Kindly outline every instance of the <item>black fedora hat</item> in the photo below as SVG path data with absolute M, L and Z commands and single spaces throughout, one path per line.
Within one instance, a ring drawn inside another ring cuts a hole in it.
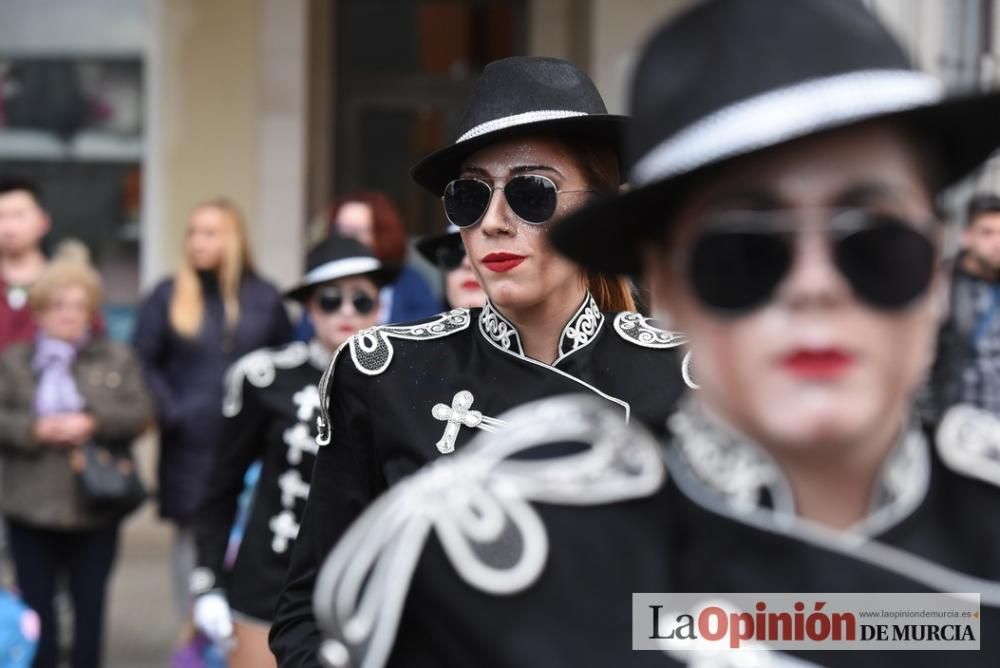
M 447 231 L 441 234 L 426 237 L 417 242 L 415 246 L 420 255 L 429 262 L 436 265 L 439 263 L 439 252 L 445 249 L 451 249 L 462 245 L 463 243 L 458 227 L 452 224 L 448 226 Z
M 416 182 L 436 195 L 440 196 L 448 182 L 457 177 L 463 159 L 487 145 L 514 136 L 538 133 L 574 137 L 586 137 L 606 141 L 621 151 L 627 117 L 609 114 L 599 93 L 590 78 L 571 62 L 555 58 L 518 56 L 495 61 L 488 64 L 477 82 L 459 123 L 457 139 L 452 145 L 428 155 L 412 168 L 411 174 Z
M 370 277 L 378 286 L 394 281 L 397 272 L 384 266 L 372 253 L 370 249 L 354 239 L 335 235 L 331 236 L 315 245 L 307 254 L 305 273 L 300 282 L 284 294 L 286 298 L 301 301 L 307 300 L 315 286 L 345 277 L 362 275 Z
M 627 169 L 632 190 L 586 208 L 556 224 L 549 235 L 557 249 L 589 269 L 611 273 L 639 273 L 639 244 L 667 226 L 671 210 L 698 179 L 715 166 L 801 138 L 878 119 L 893 122 L 925 145 L 937 161 L 939 186 L 952 185 L 982 163 L 1000 143 L 1000 93 L 946 96 L 938 80 L 913 68 L 898 43 L 860 2 L 849 0 L 707 0 L 660 29 L 644 48 L 631 85 L 632 123 L 628 140 Z

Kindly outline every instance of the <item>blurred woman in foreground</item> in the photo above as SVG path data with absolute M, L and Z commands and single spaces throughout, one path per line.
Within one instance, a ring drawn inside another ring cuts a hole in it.
M 385 495 L 344 537 L 317 577 L 316 612 L 329 636 L 323 655 L 334 665 L 359 665 L 600 666 L 727 665 L 818 666 L 994 666 L 1000 664 L 1000 646 L 987 640 L 1000 624 L 1000 420 L 969 407 L 952 408 L 934 433 L 919 423 L 910 405 L 928 365 L 945 292 L 939 262 L 942 231 L 934 206 L 936 195 L 979 165 L 1000 142 L 1000 93 L 945 99 L 939 82 L 911 68 L 903 51 L 861 3 L 820 0 L 711 0 L 700 3 L 657 32 L 640 58 L 632 91 L 632 190 L 569 217 L 552 230 L 554 245 L 591 271 L 645 271 L 659 306 L 689 337 L 697 390 L 681 401 L 661 442 L 627 428 L 594 401 L 562 399 L 540 402 L 503 417 L 510 426 Z M 911 647 L 975 651 L 885 651 L 886 643 L 873 642 L 851 651 L 815 651 L 864 634 L 843 612 L 862 617 L 896 592 L 941 593 L 930 606 L 950 613 L 943 625 L 924 617 L 903 632 L 924 638 Z M 795 637 L 789 627 L 795 610 L 808 631 L 774 653 L 767 650 Z M 583 448 L 568 456 L 546 454 L 544 446 L 569 441 Z M 663 592 L 652 608 L 632 598 L 637 592 Z M 826 598 L 840 593 L 862 594 L 846 604 Z M 388 567 L 412 578 L 380 579 Z M 769 592 L 792 592 L 797 604 Z

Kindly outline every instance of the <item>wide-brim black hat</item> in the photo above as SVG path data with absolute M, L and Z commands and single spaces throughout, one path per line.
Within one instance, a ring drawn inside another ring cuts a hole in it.
M 570 62 L 555 58 L 518 56 L 495 61 L 488 64 L 477 82 L 459 123 L 457 139 L 452 145 L 428 155 L 410 170 L 416 183 L 440 197 L 447 183 L 458 177 L 462 162 L 469 156 L 487 145 L 513 137 L 535 134 L 608 142 L 621 153 L 627 121 L 625 116 L 608 114 L 604 102 L 592 81 L 584 72 Z
M 305 273 L 300 282 L 284 294 L 286 298 L 301 301 L 306 301 L 316 286 L 331 281 L 351 276 L 368 276 L 379 286 L 392 282 L 398 276 L 398 271 L 385 266 L 373 255 L 372 251 L 355 239 L 332 235 L 315 246 L 307 253 Z
M 640 245 L 665 229 L 677 204 L 705 173 L 730 161 L 806 137 L 875 120 L 891 121 L 926 147 L 937 162 L 935 175 L 941 188 L 955 183 L 981 164 L 1000 143 L 1000 93 L 946 96 L 939 81 L 913 68 L 897 42 L 860 2 L 849 0 L 707 0 L 659 30 L 644 49 L 631 84 L 632 122 L 628 138 L 627 169 L 632 191 L 595 203 L 555 224 L 549 235 L 556 248 L 591 271 L 637 274 L 641 268 Z
M 420 255 L 429 262 L 436 265 L 438 262 L 438 254 L 441 249 L 446 248 L 461 246 L 463 242 L 458 227 L 454 225 L 449 225 L 446 232 L 438 235 L 434 235 L 426 237 L 417 242 L 415 246 Z

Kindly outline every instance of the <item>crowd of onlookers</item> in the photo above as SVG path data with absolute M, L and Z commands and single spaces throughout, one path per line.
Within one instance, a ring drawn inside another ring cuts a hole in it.
M 187 220 L 182 259 L 176 271 L 153 288 L 140 305 L 131 346 L 109 340 L 102 315 L 102 282 L 81 243 L 68 241 L 51 250 L 44 243 L 52 228 L 41 194 L 32 182 L 7 178 L 0 185 L 0 452 L 2 463 L 0 510 L 5 518 L 6 555 L 13 564 L 17 591 L 41 622 L 34 666 L 57 666 L 59 659 L 57 596 L 69 598 L 74 614 L 71 660 L 74 667 L 99 664 L 106 587 L 114 564 L 121 522 L 127 509 L 93 506 L 79 493 L 79 477 L 89 443 L 113 443 L 127 462 L 130 442 L 154 425 L 159 431 L 159 463 L 154 495 L 161 517 L 176 526 L 171 572 L 178 614 L 190 615 L 189 581 L 196 562 L 194 524 L 223 431 L 223 380 L 228 368 L 248 352 L 297 340 L 344 340 L 317 328 L 309 316 L 309 291 L 300 314 L 291 322 L 285 296 L 258 271 L 239 207 L 221 198 L 196 205 Z M 960 253 L 954 258 L 947 310 L 943 310 L 936 359 L 922 399 L 925 411 L 936 416 L 953 403 L 969 403 L 1000 414 L 1000 195 L 980 194 L 970 198 L 964 217 Z M 407 235 L 396 206 L 382 193 L 359 192 L 337 201 L 326 214 L 327 234 L 356 239 L 385 267 L 392 267 L 392 281 L 362 281 L 348 300 L 346 284 L 312 313 L 331 313 L 352 302 L 363 324 L 412 321 L 452 306 L 480 306 L 483 299 L 456 232 L 419 243 L 420 252 L 442 271 L 444 301 L 407 262 Z
M 180 267 L 152 289 L 139 306 L 131 345 L 110 341 L 102 314 L 102 281 L 82 244 L 68 240 L 49 250 L 47 241 L 52 227 L 41 192 L 31 181 L 8 178 L 0 183 L 0 457 L 3 472 L 0 505 L 5 521 L 7 555 L 13 563 L 17 591 L 36 616 L 41 636 L 24 640 L 36 642 L 34 666 L 60 665 L 58 597 L 66 597 L 73 610 L 71 661 L 74 666 L 99 665 L 107 584 L 114 565 L 121 522 L 131 507 L 97 506 L 80 491 L 81 473 L 95 444 L 107 445 L 130 466 L 131 441 L 153 426 L 159 429 L 159 458 L 154 496 L 161 516 L 176 527 L 171 563 L 176 604 L 182 618 L 190 614 L 189 578 L 195 562 L 193 525 L 222 432 L 223 379 L 229 366 L 253 350 L 317 336 L 307 308 L 293 324 L 280 291 L 257 270 L 241 212 L 234 203 L 222 198 L 197 204 L 187 220 Z M 406 263 L 408 248 L 403 222 L 394 204 L 382 193 L 358 192 L 339 201 L 329 209 L 328 234 L 356 239 L 393 272 L 371 302 L 379 310 L 359 322 L 365 325 L 422 318 L 445 308 L 422 276 Z M 482 301 L 456 235 L 444 235 L 428 248 L 430 259 L 460 278 L 449 282 L 446 296 L 470 306 Z M 341 310 L 341 301 L 326 301 L 324 309 Z

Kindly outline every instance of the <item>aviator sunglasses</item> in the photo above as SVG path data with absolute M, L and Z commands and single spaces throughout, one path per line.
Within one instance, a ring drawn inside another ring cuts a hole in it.
M 550 220 L 556 211 L 558 193 L 594 192 L 590 190 L 560 190 L 552 180 L 542 175 L 526 174 L 511 177 L 503 187 L 495 187 L 477 178 L 460 178 L 452 181 L 446 185 L 442 198 L 447 219 L 459 228 L 467 228 L 479 222 L 488 210 L 494 190 L 503 191 L 508 207 L 522 220 L 531 224 L 540 225 Z
M 697 297 L 708 307 L 728 316 L 737 316 L 762 306 L 771 300 L 777 288 L 790 272 L 794 263 L 797 237 L 808 226 L 788 212 L 764 211 L 733 211 L 713 217 L 703 230 L 676 258 Z M 872 307 L 886 311 L 901 310 L 927 291 L 933 278 L 936 254 L 935 246 L 928 234 L 898 216 L 862 210 L 830 210 L 828 220 L 820 226 L 829 243 L 832 261 L 859 299 Z M 930 230 L 930 222 L 922 228 Z
M 328 315 L 338 312 L 343 306 L 345 299 L 344 291 L 337 287 L 327 287 L 320 290 L 316 295 L 317 305 L 321 312 Z M 375 309 L 375 297 L 362 290 L 355 290 L 351 296 L 351 302 L 356 312 L 361 315 L 367 315 Z

